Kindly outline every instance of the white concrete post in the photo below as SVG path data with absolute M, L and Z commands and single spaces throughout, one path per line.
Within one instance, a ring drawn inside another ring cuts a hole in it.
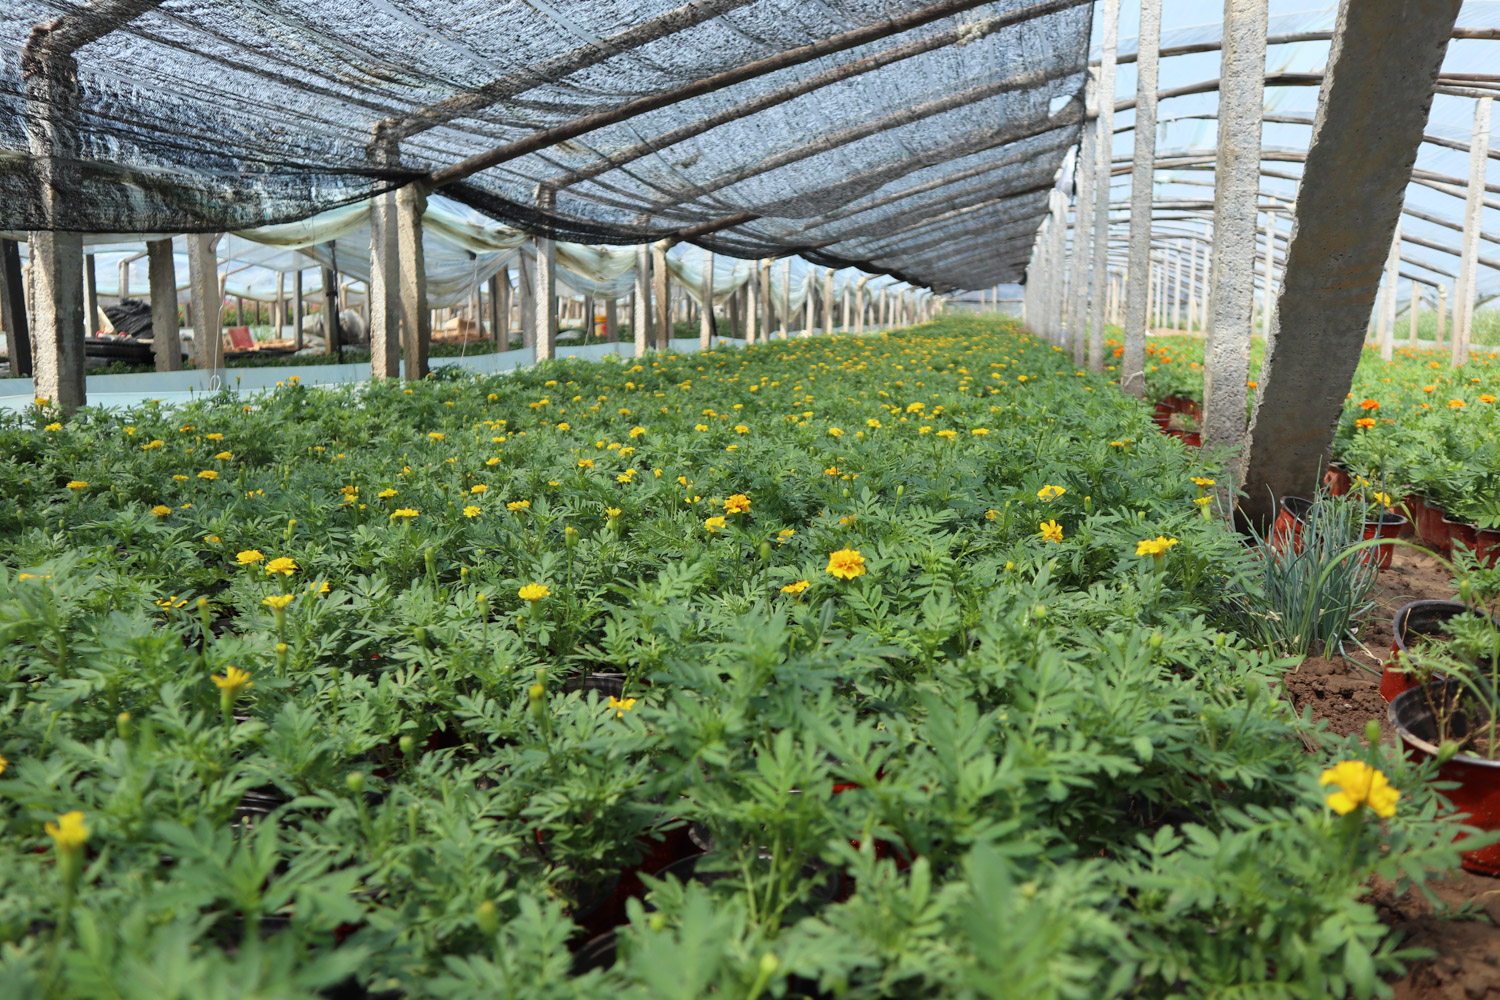
M 554 359 L 558 328 L 558 321 L 556 243 L 552 238 L 538 236 L 536 240 L 537 252 L 537 340 L 534 358 L 537 363 Z M 550 199 L 546 199 L 545 209 L 551 209 Z
M 1379 328 L 1379 341 L 1381 357 L 1386 361 L 1391 361 L 1393 357 L 1394 330 L 1399 277 L 1400 248 L 1401 242 L 1400 225 L 1398 221 L 1386 261 L 1384 288 Z
M 1126 295 L 1124 347 L 1119 374 L 1122 391 L 1141 397 L 1144 392 L 1144 347 L 1148 319 L 1149 265 L 1153 192 L 1160 28 L 1161 24 L 1161 0 L 1141 0 L 1137 64 L 1137 86 L 1130 208 L 1129 265 L 1131 273 Z
M 702 302 L 702 310 L 700 316 L 700 333 L 699 342 L 700 350 L 708 350 L 711 346 L 711 337 L 713 330 L 713 301 L 714 261 L 712 251 L 703 249 L 700 295 Z
M 1419 343 L 1419 322 L 1420 290 L 1417 282 L 1413 279 L 1410 283 L 1409 322 L 1409 333 L 1408 346 L 1413 349 L 1417 348 Z
M 398 301 L 401 312 L 400 326 L 404 343 L 404 378 L 408 381 L 422 380 L 428 373 L 428 362 L 431 338 L 431 312 L 428 307 L 425 259 L 422 236 L 426 199 L 425 192 L 416 184 L 410 184 L 398 190 L 396 197 L 397 234 L 399 269 Z
M 193 317 L 195 367 L 200 371 L 211 371 L 222 367 L 222 345 L 220 335 L 220 316 L 222 297 L 218 280 L 215 246 L 219 237 L 209 234 L 190 234 L 185 237 L 188 244 L 191 300 Z
M 669 349 L 674 326 L 670 297 L 669 273 L 666 264 L 666 254 L 671 244 L 671 240 L 663 239 L 655 242 L 652 246 L 652 277 L 656 302 L 654 315 L 657 321 L 656 336 L 656 348 L 661 352 Z
M 635 357 L 641 358 L 649 348 L 649 332 L 651 324 L 651 304 L 650 281 L 651 256 L 649 247 L 645 245 L 638 245 L 635 252 L 634 299 L 631 320 Z
M 1094 220 L 1091 252 L 1093 256 L 1088 365 L 1093 372 L 1102 371 L 1105 363 L 1103 345 L 1110 293 L 1108 266 L 1110 188 L 1113 147 L 1113 120 L 1118 34 L 1119 0 L 1103 0 L 1102 56 L 1098 79 L 1097 97 L 1098 115 L 1095 128 Z
M 1237 449 L 1243 444 L 1253 325 L 1256 211 L 1260 177 L 1262 113 L 1268 16 L 1267 0 L 1225 0 L 1214 209 L 1207 277 L 1208 287 L 1203 321 L 1205 337 L 1203 444 Z
M 1452 340 L 1451 359 L 1453 366 L 1461 365 L 1469 360 L 1473 313 L 1475 309 L 1478 253 L 1490 136 L 1492 97 L 1483 97 L 1476 101 L 1473 135 L 1471 139 L 1470 174 L 1466 193 L 1464 227 L 1462 237 L 1460 268 L 1454 312 L 1454 327 Z
M 370 204 L 371 251 L 370 279 L 368 287 L 371 379 L 399 378 L 401 354 L 401 270 L 399 228 L 397 223 L 396 192 L 388 191 L 375 195 Z

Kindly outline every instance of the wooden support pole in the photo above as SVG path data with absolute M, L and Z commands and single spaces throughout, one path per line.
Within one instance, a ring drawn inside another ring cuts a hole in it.
M 299 268 L 293 272 L 292 312 L 293 338 L 293 351 L 301 351 L 304 347 L 304 336 L 303 325 L 306 317 L 305 300 L 303 281 L 305 269 Z
M 618 300 L 612 296 L 604 301 L 604 340 L 608 343 L 617 343 L 619 339 L 618 316 Z
M 791 279 L 790 275 L 791 267 L 791 261 L 788 257 L 784 262 L 782 281 L 783 296 L 780 312 L 780 332 L 782 340 L 789 339 L 791 324 L 790 316 L 791 310 L 790 287 Z
M 554 359 L 558 329 L 557 274 L 556 241 L 549 237 L 539 235 L 536 239 L 537 253 L 537 298 L 538 316 L 535 361 L 539 363 Z M 538 209 L 547 214 L 553 207 L 554 194 L 549 190 L 542 189 L 538 194 Z
M 518 293 L 520 300 L 519 307 L 523 349 L 534 349 L 536 344 L 537 328 L 537 309 L 534 258 L 524 253 L 519 256 L 518 277 Z
M 377 194 L 370 203 L 371 259 L 368 301 L 370 308 L 369 327 L 371 366 L 371 379 L 399 379 L 402 348 L 401 323 L 403 313 L 400 298 L 402 287 L 399 229 L 395 191 Z
M 487 304 L 488 310 L 489 340 L 498 347 L 501 339 L 501 310 L 500 277 L 502 272 L 497 272 L 488 279 L 487 283 L 488 299 Z
M 834 293 L 833 268 L 826 268 L 824 277 L 822 292 L 822 333 L 826 335 L 833 332 L 834 316 Z
M 1101 372 L 1105 364 L 1105 326 L 1109 321 L 1111 289 L 1108 267 L 1110 183 L 1113 154 L 1113 118 L 1120 0 L 1103 0 L 1102 54 L 1098 80 L 1094 184 L 1094 213 L 1091 323 L 1088 344 L 1088 366 L 1091 371 Z
M 218 237 L 211 234 L 187 234 L 193 323 L 195 367 L 200 371 L 213 371 L 223 367 L 223 354 L 220 323 L 223 298 L 217 272 L 215 249 Z
M 1118 375 L 1122 390 L 1131 395 L 1144 395 L 1144 348 L 1148 318 L 1149 264 L 1155 145 L 1161 0 L 1141 0 L 1137 69 L 1138 79 L 1132 172 L 1129 262 L 1131 277 L 1127 291 L 1123 355 Z

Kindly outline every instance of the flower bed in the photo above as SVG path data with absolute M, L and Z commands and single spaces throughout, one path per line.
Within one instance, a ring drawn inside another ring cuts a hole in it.
M 1283 663 L 1229 633 L 1220 596 L 1244 557 L 1238 536 L 1204 514 L 1201 459 L 1156 431 L 1146 411 L 1016 328 L 992 320 L 950 319 L 896 335 L 812 339 L 636 362 L 557 362 L 509 375 L 314 391 L 293 383 L 249 400 L 227 392 L 188 407 L 88 413 L 63 426 L 43 411 L 0 422 L 0 635 L 0 755 L 0 924 L 8 981 L 19 994 L 102 998 L 153 970 L 199 995 L 311 996 L 329 988 L 443 997 L 644 995 L 1207 995 L 1270 980 L 1307 995 L 1368 995 L 1402 960 L 1360 892 L 1365 878 L 1451 867 L 1458 856 L 1416 764 L 1319 733 L 1273 695 Z

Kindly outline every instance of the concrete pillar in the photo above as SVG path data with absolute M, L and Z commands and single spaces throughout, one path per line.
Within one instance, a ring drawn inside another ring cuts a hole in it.
M 636 246 L 636 254 L 634 283 L 634 311 L 631 319 L 635 354 L 636 358 L 641 358 L 650 347 L 651 309 L 651 294 L 650 287 L 651 251 L 646 245 Z
M 404 378 L 409 381 L 422 380 L 428 373 L 428 363 L 431 338 L 431 312 L 428 306 L 424 251 L 422 242 L 423 218 L 426 206 L 426 194 L 416 183 L 398 189 L 396 196 L 396 206 L 399 271 L 399 298 L 404 352 Z
M 550 238 L 539 236 L 536 238 L 537 256 L 536 294 L 537 310 L 537 338 L 534 357 L 537 363 L 554 359 L 558 328 L 558 311 L 556 275 L 556 242 Z
M 4 329 L 7 339 L 7 351 L 10 364 L 10 377 L 29 377 L 33 374 L 29 318 L 18 242 L 0 238 L 0 324 Z
M 867 294 L 866 290 L 869 276 L 862 276 L 856 280 L 854 288 L 854 322 L 853 329 L 856 334 L 863 334 L 865 327 L 866 298 Z
M 1419 324 L 1420 290 L 1417 282 L 1413 279 L 1410 283 L 1409 319 L 1409 331 L 1408 346 L 1413 349 L 1417 348 L 1419 343 Z
M 534 257 L 523 252 L 518 257 L 518 292 L 520 299 L 519 307 L 523 349 L 534 349 L 536 344 L 537 313 L 535 276 L 536 270 Z
M 1442 348 L 1446 335 L 1448 289 L 1445 284 L 1439 284 L 1438 289 L 1438 294 L 1436 322 L 1436 348 Z
M 705 248 L 702 252 L 702 268 L 700 290 L 700 296 L 702 300 L 702 310 L 700 316 L 700 326 L 699 345 L 701 351 L 711 349 L 714 327 L 714 305 L 713 301 L 714 261 L 712 252 Z
M 303 334 L 303 324 L 305 316 L 305 307 L 303 285 L 303 269 L 299 269 L 293 272 L 293 308 L 292 312 L 293 332 L 293 347 L 296 352 L 302 350 L 304 345 Z
M 341 356 L 343 341 L 343 332 L 341 326 L 340 275 L 336 268 L 336 253 L 335 244 L 331 241 L 326 244 L 334 266 L 322 267 L 323 305 L 325 344 L 325 354 L 330 355 L 337 353 Z
M 195 367 L 200 371 L 213 371 L 223 366 L 223 354 L 220 333 L 220 315 L 222 300 L 218 278 L 215 248 L 218 237 L 211 234 L 187 234 L 190 277 L 190 293 L 193 317 Z
M 1454 325 L 1450 360 L 1456 366 L 1469 361 L 1473 313 L 1475 308 L 1478 252 L 1491 125 L 1491 97 L 1481 97 L 1476 102 L 1473 134 L 1471 140 L 1470 173 L 1466 195 L 1460 266 L 1454 310 Z
M 790 314 L 791 310 L 790 295 L 790 257 L 784 261 L 782 281 L 783 289 L 783 299 L 780 320 L 780 331 L 782 339 L 790 339 Z
M 1399 218 L 1386 260 L 1384 286 L 1380 312 L 1379 335 L 1380 353 L 1383 360 L 1390 362 L 1393 358 L 1394 331 L 1399 277 L 1400 230 Z
M 822 334 L 828 334 L 833 332 L 834 314 L 834 291 L 833 268 L 826 268 L 824 277 L 822 292 Z
M 175 371 L 181 368 L 181 349 L 179 336 L 175 263 L 171 238 L 147 242 L 148 267 L 152 321 L 153 352 L 157 371 Z
M 664 239 L 653 244 L 651 249 L 652 259 L 652 276 L 656 304 L 655 312 L 657 318 L 656 343 L 657 350 L 667 350 L 673 327 L 672 309 L 669 297 L 670 289 L 666 264 L 666 253 L 671 244 L 669 240 Z
M 604 338 L 607 343 L 615 343 L 619 340 L 618 317 L 618 304 L 615 298 L 605 299 L 604 308 L 604 323 L 605 327 Z
M 1204 327 L 1206 331 L 1203 444 L 1236 449 L 1243 447 L 1252 334 L 1256 240 L 1255 227 L 1260 175 L 1262 113 L 1268 16 L 1267 0 L 1225 0 L 1215 179 L 1215 202 Z M 1237 476 L 1243 467 L 1242 453 L 1236 462 Z
M 370 317 L 371 379 L 387 379 L 400 377 L 401 346 L 401 271 L 399 229 L 397 222 L 396 191 L 386 191 L 375 196 L 370 204 L 371 262 L 368 295 Z
M 765 258 L 759 263 L 759 300 L 758 311 L 760 315 L 762 340 L 770 342 L 772 328 L 771 293 L 773 279 L 772 275 L 773 259 Z
M 1263 524 L 1274 518 L 1277 498 L 1315 490 L 1360 357 L 1363 335 L 1427 121 L 1435 84 L 1462 0 L 1417 0 L 1396 4 L 1341 0 L 1307 157 L 1299 186 L 1295 222 L 1285 262 L 1277 318 L 1259 382 L 1251 431 L 1244 513 Z
M 1158 55 L 1161 19 L 1161 0 L 1141 0 L 1137 69 L 1138 82 L 1135 115 L 1129 246 L 1130 281 L 1127 290 L 1123 356 L 1119 374 L 1122 391 L 1140 397 L 1144 391 L 1144 352 L 1146 329 L 1154 165 L 1158 79 Z
M 1113 118 L 1118 35 L 1119 0 L 1104 0 L 1102 14 L 1102 56 L 1098 76 L 1097 94 L 1098 116 L 1095 127 L 1094 210 L 1093 238 L 1091 252 L 1093 257 L 1088 364 L 1091 371 L 1102 371 L 1105 363 L 1104 354 L 1105 325 L 1108 320 L 1109 281 L 1108 264 L 1110 183 L 1113 151 Z

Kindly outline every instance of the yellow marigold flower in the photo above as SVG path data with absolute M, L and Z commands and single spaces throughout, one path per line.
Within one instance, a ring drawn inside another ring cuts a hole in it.
M 53 422 L 45 425 L 44 430 L 50 432 L 60 431 L 63 425 L 59 422 Z
M 906 407 L 906 413 L 920 413 L 924 408 L 924 403 L 920 402 L 913 402 Z
M 1382 492 L 1376 492 L 1372 494 L 1371 499 L 1376 502 L 1387 508 L 1392 507 L 1392 499 L 1389 494 Z
M 427 435 L 431 440 L 441 442 L 446 438 L 443 432 L 429 432 Z
M 9 762 L 3 755 L 0 755 L 0 774 L 3 774 Z
M 919 435 L 925 435 L 930 433 L 932 429 L 930 425 L 924 425 L 919 427 L 918 431 Z
M 533 602 L 552 595 L 547 585 L 538 583 L 533 583 L 522 586 L 517 592 L 520 598 L 529 602 Z
M 616 718 L 622 718 L 625 711 L 631 711 L 639 699 L 633 697 L 625 698 L 618 698 L 614 696 L 610 696 L 608 704 L 608 708 L 616 710 Z
M 391 518 L 396 518 L 411 519 L 419 516 L 419 510 L 412 508 L 398 508 L 390 514 Z
M 472 494 L 481 494 L 486 493 L 489 487 L 484 484 L 477 484 L 471 487 L 470 492 Z
M 74 480 L 66 483 L 66 488 L 73 490 L 81 490 L 86 488 L 90 484 L 86 481 Z
M 725 500 L 724 507 L 726 514 L 735 514 L 748 512 L 750 508 L 751 504 L 750 498 L 744 494 L 733 494 Z
M 204 535 L 204 542 L 208 544 L 215 545 L 220 544 L 222 540 L 218 535 L 214 534 Z
M 158 504 L 151 508 L 151 513 L 158 518 L 164 518 L 171 514 L 171 508 L 165 505 Z
M 250 672 L 231 666 L 226 669 L 225 675 L 213 675 L 210 679 L 221 691 L 228 693 L 230 697 L 237 695 L 240 690 L 253 686 Z
M 1063 539 L 1064 535 L 1062 526 L 1054 520 L 1049 520 L 1039 525 L 1039 534 L 1044 540 L 1059 544 Z
M 218 453 L 214 456 L 216 460 L 226 461 L 233 458 L 232 452 L 227 451 L 223 451 Z
M 851 580 L 866 573 L 865 561 L 861 554 L 858 550 L 844 549 L 830 553 L 828 564 L 824 571 L 840 579 Z
M 1194 499 L 1193 502 L 1201 507 L 1207 506 L 1209 504 L 1213 502 L 1213 497 L 1209 496 L 1201 496 Z
M 1067 492 L 1065 487 L 1050 485 L 1044 485 L 1037 493 L 1038 498 L 1045 502 L 1049 502 L 1057 497 L 1062 495 Z
M 694 430 L 700 432 L 705 432 L 710 428 L 705 424 L 700 423 L 695 425 Z
M 82 849 L 88 838 L 89 831 L 84 821 L 84 812 L 74 810 L 59 816 L 56 823 L 49 821 L 44 824 L 44 830 L 54 841 L 56 849 L 61 852 L 76 852 Z
M 462 512 L 465 517 L 472 518 L 478 516 L 481 512 L 481 508 L 473 505 L 469 505 L 464 507 Z
M 1376 424 L 1376 420 L 1372 418 L 1358 418 L 1355 422 L 1356 428 L 1365 430 L 1372 429 Z
M 844 434 L 843 430 L 837 427 L 830 427 L 827 433 L 835 438 L 840 437 Z
M 531 505 L 528 500 L 520 500 L 507 503 L 507 509 L 513 512 L 528 509 Z
M 971 436 L 985 436 L 990 433 L 989 429 L 981 427 L 971 429 Z
M 578 467 L 592 470 L 595 466 L 594 460 L 585 458 L 578 461 Z
M 310 584 L 308 588 L 309 592 L 320 594 L 327 594 L 330 590 L 328 581 L 322 581 L 316 583 Z
M 944 429 L 936 432 L 936 436 L 950 441 L 957 437 L 956 431 L 949 429 Z
M 1142 540 L 1138 542 L 1136 553 L 1137 556 L 1146 555 L 1157 556 L 1165 553 L 1167 549 L 1177 544 L 1178 539 L 1159 536 L 1155 539 Z
M 715 533 L 726 526 L 726 519 L 721 516 L 716 516 L 705 519 L 704 524 L 704 528 L 711 533 Z
M 492 457 L 486 460 L 486 466 L 494 466 L 499 464 L 500 460 L 498 457 Z
M 636 438 L 646 433 L 646 429 L 641 426 L 635 426 L 629 432 L 629 437 Z
M 780 542 L 784 542 L 794 536 L 796 532 L 794 529 L 787 528 L 779 531 L 777 536 Z
M 805 580 L 799 580 L 779 588 L 781 593 L 794 595 L 799 594 L 806 590 L 810 585 L 809 581 Z
M 270 561 L 266 567 L 267 575 L 280 574 L 286 576 L 290 576 L 299 569 L 294 559 L 287 557 L 279 557 Z
M 750 429 L 747 425 L 741 424 L 737 424 L 734 428 L 735 432 L 742 435 L 748 433 Z
M 1116 447 L 1123 448 L 1126 442 L 1118 440 L 1114 440 L 1109 442 L 1110 447 Z
M 159 439 L 155 439 L 140 446 L 142 450 L 153 450 L 163 447 L 164 442 Z
M 1338 785 L 1338 790 L 1327 795 L 1327 805 L 1340 815 L 1345 815 L 1366 804 L 1379 818 L 1389 818 L 1395 815 L 1400 792 L 1392 787 L 1382 772 L 1361 761 L 1343 761 L 1324 771 L 1320 778 L 1320 785 Z
M 1461 399 L 1450 399 L 1447 404 L 1449 408 L 1457 409 L 1458 408 L 1464 408 L 1466 405 L 1465 401 Z
M 619 516 L 622 512 L 621 508 L 613 507 L 606 507 L 606 516 L 611 519 Z
M 258 550 L 254 549 L 244 550 L 239 552 L 236 557 L 238 564 L 243 565 L 251 565 L 263 561 L 266 557 Z
M 1191 482 L 1200 487 L 1216 486 L 1216 480 L 1205 477 L 1195 477 L 1191 477 Z
M 1426 385 L 1422 387 L 1424 393 L 1433 393 L 1436 389 L 1436 385 Z
M 987 509 L 985 516 L 986 520 L 993 520 L 997 519 L 999 515 L 999 511 L 992 509 Z
M 202 470 L 196 474 L 198 478 L 208 480 L 214 480 L 219 477 L 219 473 L 215 470 Z
M 866 420 L 866 426 L 873 429 L 877 429 L 882 427 L 881 421 L 877 418 L 870 418 Z
M 294 595 L 287 594 L 283 595 L 271 595 L 264 598 L 262 604 L 275 610 L 284 610 L 294 599 Z
M 216 432 L 205 435 L 205 439 L 211 441 L 219 441 L 223 439 L 224 435 Z
M 1496 396 L 1489 394 L 1483 394 L 1478 397 L 1480 402 L 1488 404 L 1496 401 Z

